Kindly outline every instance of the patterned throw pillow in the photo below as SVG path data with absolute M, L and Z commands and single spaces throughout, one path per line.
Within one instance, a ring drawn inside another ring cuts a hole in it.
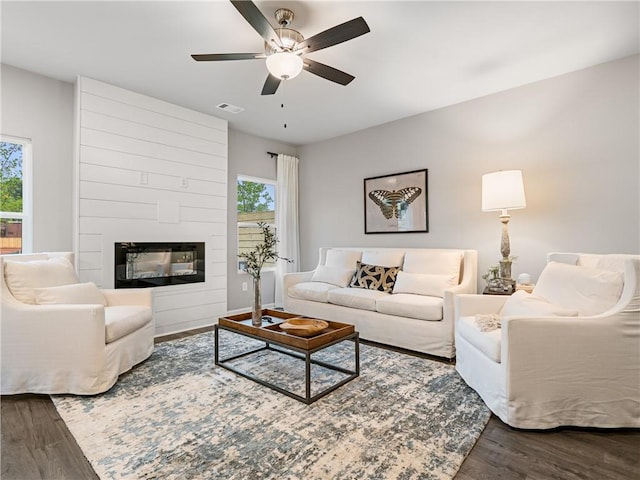
M 360 288 L 390 292 L 392 291 L 397 275 L 401 267 L 386 267 L 382 266 L 365 264 L 358 261 L 356 271 L 352 278 L 349 286 L 355 288 Z

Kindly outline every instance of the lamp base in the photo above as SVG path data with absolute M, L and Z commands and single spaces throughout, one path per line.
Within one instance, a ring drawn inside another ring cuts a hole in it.
M 501 286 L 504 291 L 514 292 L 516 287 L 516 281 L 511 278 L 511 269 L 512 261 L 508 258 L 503 258 L 500 262 L 500 279 Z

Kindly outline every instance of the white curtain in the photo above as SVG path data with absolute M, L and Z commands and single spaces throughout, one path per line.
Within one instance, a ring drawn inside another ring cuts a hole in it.
M 293 259 L 292 263 L 281 261 L 276 262 L 275 307 L 283 307 L 283 277 L 285 273 L 299 271 L 300 254 L 299 249 L 298 197 L 298 168 L 299 158 L 282 154 L 279 154 L 277 158 L 276 214 L 276 226 L 278 241 L 278 254 L 282 257 Z

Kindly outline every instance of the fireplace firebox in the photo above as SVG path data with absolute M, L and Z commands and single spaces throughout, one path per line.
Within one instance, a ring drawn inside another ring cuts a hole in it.
M 115 288 L 129 288 L 152 287 L 202 282 L 205 282 L 205 253 L 204 242 L 167 243 L 135 242 L 116 242 L 115 247 Z

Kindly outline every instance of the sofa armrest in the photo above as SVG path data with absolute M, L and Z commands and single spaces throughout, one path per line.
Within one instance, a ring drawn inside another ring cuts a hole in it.
M 556 409 L 562 408 L 569 417 L 574 409 L 579 411 L 584 398 L 610 405 L 615 404 L 616 408 L 633 413 L 636 418 L 640 415 L 640 350 L 637 345 L 640 338 L 640 322 L 636 321 L 632 332 L 619 316 L 606 317 L 601 315 L 593 317 L 504 317 L 502 323 L 502 348 L 501 357 L 506 377 L 507 401 L 519 400 L 512 408 L 518 408 L 520 418 L 539 418 L 552 403 Z M 580 419 L 576 417 L 574 425 L 580 425 Z M 525 420 L 519 427 L 527 428 Z
M 152 308 L 154 289 L 152 288 L 133 288 L 129 289 L 103 289 L 101 290 L 107 302 L 107 306 L 132 305 L 143 305 Z
M 299 283 L 311 281 L 314 271 L 309 271 L 307 272 L 297 272 L 287 273 L 283 275 L 284 296 L 286 296 L 289 288 L 294 285 Z

